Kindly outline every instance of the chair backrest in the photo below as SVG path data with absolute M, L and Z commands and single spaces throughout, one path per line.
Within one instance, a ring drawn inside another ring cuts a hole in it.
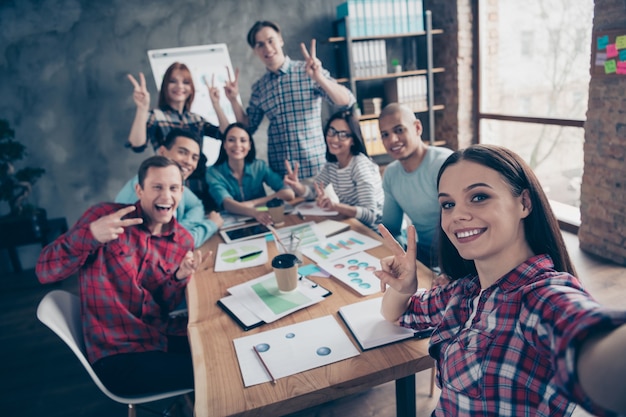
M 82 325 L 82 321 L 80 313 L 80 301 L 78 296 L 62 290 L 54 290 L 45 295 L 38 305 L 37 312 L 38 319 L 60 337 L 73 352 L 87 371 L 94 382 L 105 394 L 114 400 L 121 403 L 128 404 L 128 399 L 119 397 L 109 391 L 100 380 L 87 359 L 83 335 Z
M 79 297 L 63 290 L 53 290 L 44 296 L 37 307 L 37 318 L 63 340 L 77 357 L 94 382 L 102 392 L 114 401 L 125 404 L 139 404 L 185 394 L 194 391 L 190 389 L 173 391 L 148 395 L 121 397 L 109 391 L 99 378 L 87 360 L 82 328 L 82 320 L 80 312 L 80 302 Z

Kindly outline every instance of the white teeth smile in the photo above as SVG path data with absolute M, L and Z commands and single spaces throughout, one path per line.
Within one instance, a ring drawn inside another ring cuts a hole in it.
M 161 210 L 167 210 L 171 209 L 172 206 L 170 205 L 162 205 L 156 204 L 156 207 Z
M 456 233 L 457 238 L 465 238 L 476 235 L 482 233 L 482 230 L 480 229 L 475 229 L 473 230 L 461 232 Z
M 402 145 L 398 145 L 400 146 L 397 146 L 390 148 L 392 152 L 393 150 L 394 152 L 402 148 Z

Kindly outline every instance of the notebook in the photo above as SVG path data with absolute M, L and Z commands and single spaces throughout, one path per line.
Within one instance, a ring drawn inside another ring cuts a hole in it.
M 414 337 L 421 338 L 429 337 L 433 329 L 421 330 L 418 331 L 406 328 L 400 327 L 384 319 L 380 312 L 381 307 L 382 297 L 378 297 L 344 306 L 339 309 L 339 315 L 344 321 L 363 351 Z

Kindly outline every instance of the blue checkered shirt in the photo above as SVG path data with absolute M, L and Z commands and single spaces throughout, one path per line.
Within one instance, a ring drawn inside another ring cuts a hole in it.
M 325 155 L 326 149 L 321 118 L 322 98 L 334 105 L 325 91 L 307 75 L 304 61 L 293 61 L 287 56 L 285 62 L 276 74 L 268 70 L 263 77 L 253 84 L 251 97 L 247 111 L 250 132 L 254 133 L 265 115 L 269 118 L 268 139 L 268 161 L 272 169 L 281 175 L 285 174 L 284 160 L 300 163 L 300 177 L 305 178 L 315 176 L 325 163 Z M 351 101 L 345 108 L 351 107 L 356 100 L 351 92 Z M 322 72 L 328 79 L 332 79 L 325 68 Z

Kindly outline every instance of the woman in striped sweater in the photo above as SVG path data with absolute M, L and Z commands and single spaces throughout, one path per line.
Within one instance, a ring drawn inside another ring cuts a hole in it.
M 326 158 L 327 162 L 315 178 L 313 185 L 307 185 L 298 180 L 298 170 L 299 166 L 297 161 L 292 168 L 290 161 L 286 161 L 287 174 L 284 179 L 285 184 L 289 185 L 298 196 L 302 196 L 308 200 L 316 199 L 317 204 L 322 208 L 331 211 L 336 211 L 346 216 L 355 218 L 374 230 L 381 221 L 384 198 L 379 168 L 377 164 L 368 157 L 363 140 L 358 120 L 349 111 L 341 111 L 331 116 L 324 129 L 326 142 Z M 325 189 L 331 183 L 339 202 L 332 200 Z

